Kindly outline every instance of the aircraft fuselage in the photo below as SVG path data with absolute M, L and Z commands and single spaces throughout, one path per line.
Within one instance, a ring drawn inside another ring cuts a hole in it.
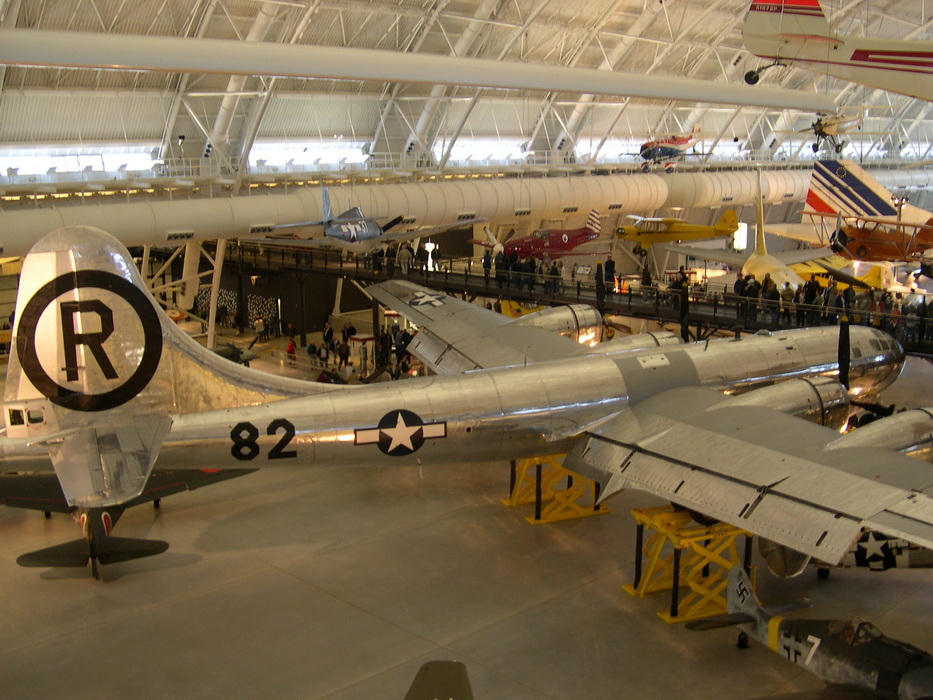
M 779 334 L 631 352 L 623 352 L 448 376 L 434 376 L 241 407 L 172 416 L 172 426 L 159 454 L 158 468 L 245 468 L 322 464 L 356 466 L 376 466 L 500 460 L 565 452 L 575 443 L 583 428 L 665 389 L 691 385 L 740 392 L 798 376 L 833 375 L 837 370 L 838 329 L 831 327 L 786 331 Z M 898 345 L 877 330 L 857 326 L 852 328 L 851 389 L 862 394 L 878 391 L 897 377 L 904 357 Z M 50 468 L 47 447 L 27 447 L 27 441 L 6 439 L 2 443 L 4 470 Z

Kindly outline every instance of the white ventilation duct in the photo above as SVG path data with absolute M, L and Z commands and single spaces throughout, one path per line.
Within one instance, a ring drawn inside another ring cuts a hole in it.
M 416 227 L 451 222 L 466 214 L 489 218 L 491 223 L 516 221 L 516 210 L 530 210 L 530 219 L 583 219 L 591 208 L 599 209 L 602 214 L 649 214 L 662 207 L 701 208 L 737 207 L 754 203 L 757 193 L 756 172 L 686 173 L 667 176 L 648 174 L 601 176 L 484 179 L 421 183 L 356 185 L 329 188 L 335 215 L 352 206 L 360 206 L 366 216 L 391 218 L 400 215 L 413 218 Z M 249 196 L 68 206 L 0 211 L 0 244 L 4 256 L 24 255 L 35 241 L 47 232 L 66 225 L 78 224 L 98 227 L 115 235 L 126 245 L 178 245 L 183 234 L 191 241 L 250 236 L 250 228 L 321 219 L 321 188 L 306 188 L 289 194 L 253 194 Z M 807 193 L 810 171 L 763 171 L 762 182 L 765 203 L 801 202 Z
M 757 196 L 757 174 L 753 171 L 674 174 L 668 178 L 670 195 L 666 206 L 683 208 L 704 207 L 712 208 L 740 206 L 754 203 Z M 775 203 L 801 201 L 805 198 L 809 183 L 810 171 L 762 171 L 762 189 L 765 203 Z

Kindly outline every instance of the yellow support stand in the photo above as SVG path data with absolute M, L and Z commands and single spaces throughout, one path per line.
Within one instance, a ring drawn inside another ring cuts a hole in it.
M 541 524 L 611 512 L 607 507 L 595 505 L 598 495 L 598 483 L 565 469 L 560 462 L 566 454 L 520 459 L 512 464 L 512 480 L 509 498 L 501 499 L 504 505 L 514 507 L 535 502 L 535 515 L 525 519 L 532 524 Z M 588 506 L 578 501 L 588 493 L 592 494 Z M 566 488 L 560 489 L 558 484 L 566 478 Z M 542 507 L 546 501 L 548 506 Z
M 637 525 L 636 548 L 639 553 L 636 563 L 635 583 L 622 586 L 631 595 L 643 597 L 650 593 L 671 590 L 672 594 L 670 612 L 659 611 L 658 615 L 668 623 L 680 622 L 727 613 L 726 587 L 729 568 L 741 564 L 736 545 L 736 537 L 746 535 L 745 560 L 750 558 L 751 534 L 741 529 L 724 523 L 717 523 L 711 526 L 691 524 L 692 518 L 689 512 L 666 506 L 648 509 L 635 509 L 631 511 Z M 690 590 L 683 599 L 679 600 L 681 584 Z M 643 544 L 645 526 L 653 532 Z M 672 551 L 663 553 L 669 543 Z M 642 558 L 645 562 L 643 571 Z

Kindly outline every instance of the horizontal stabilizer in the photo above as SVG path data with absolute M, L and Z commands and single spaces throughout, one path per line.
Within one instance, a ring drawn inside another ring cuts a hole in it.
M 722 615 L 690 621 L 685 624 L 686 628 L 693 631 L 706 631 L 728 627 L 740 624 L 754 622 L 754 618 L 746 613 L 731 613 Z
M 168 543 L 160 540 L 150 540 L 131 538 L 105 537 L 95 541 L 96 559 L 102 564 L 118 563 L 163 553 L 168 549 Z M 17 558 L 17 564 L 24 567 L 85 567 L 90 559 L 90 548 L 87 540 L 80 539 L 25 554 Z
M 25 567 L 85 567 L 90 559 L 89 543 L 84 539 L 80 539 L 21 555 L 16 560 L 18 565 Z
M 131 538 L 106 537 L 96 543 L 97 557 L 101 564 L 108 564 L 128 561 L 139 558 L 156 555 L 164 552 L 169 548 L 169 543 L 159 540 L 151 540 Z

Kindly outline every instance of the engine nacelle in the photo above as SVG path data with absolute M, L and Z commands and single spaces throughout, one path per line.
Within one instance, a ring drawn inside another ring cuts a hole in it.
M 846 425 L 849 414 L 849 399 L 847 391 L 837 380 L 827 377 L 818 377 L 809 379 L 803 378 L 789 380 L 747 392 L 724 404 L 730 406 L 742 405 L 767 407 L 821 425 L 840 430 Z
M 782 578 L 792 578 L 802 573 L 810 560 L 810 556 L 763 538 L 759 538 L 758 543 L 760 553 L 766 561 L 769 571 L 776 576 Z
M 919 408 L 902 412 L 880 419 L 856 429 L 834 441 L 828 447 L 832 449 L 838 448 L 862 446 L 888 448 L 913 457 L 933 462 L 933 408 Z
M 682 339 L 677 334 L 667 331 L 641 333 L 633 335 L 618 337 L 600 344 L 598 348 L 599 352 L 614 352 L 667 346 L 683 344 Z
M 580 304 L 553 307 L 520 317 L 510 322 L 512 325 L 537 327 L 569 337 L 583 344 L 592 345 L 602 342 L 604 334 L 604 326 L 602 316 L 598 310 L 588 305 Z

